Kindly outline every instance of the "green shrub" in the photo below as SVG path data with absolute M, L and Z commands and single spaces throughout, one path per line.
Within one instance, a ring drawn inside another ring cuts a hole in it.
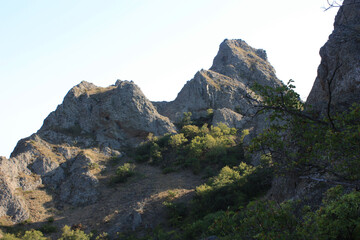
M 162 173 L 164 174 L 173 173 L 171 172 L 176 172 L 176 169 L 172 167 L 167 167 L 163 169 L 162 168 Z
M 122 183 L 127 181 L 128 179 L 129 178 L 135 174 L 135 165 L 130 163 L 125 163 L 124 165 L 120 166 L 116 169 L 116 175 L 112 178 L 111 182 L 114 183 Z
M 175 203 L 170 201 L 166 201 L 163 203 L 165 207 L 166 205 L 167 211 L 167 216 L 169 220 L 169 223 L 173 226 L 179 225 L 184 219 L 187 215 L 188 213 L 188 209 L 186 204 L 182 202 L 178 203 Z
M 43 233 L 39 231 L 33 230 L 28 230 L 30 231 L 26 231 L 22 236 L 15 236 L 15 234 L 12 234 L 8 233 L 3 236 L 2 240 L 47 240 L 47 238 L 43 236 Z
M 184 125 L 179 134 L 166 134 L 161 137 L 155 137 L 149 134 L 148 141 L 141 144 L 134 150 L 135 154 L 134 158 L 139 162 L 145 162 L 166 168 L 165 172 L 173 169 L 190 168 L 196 174 L 200 173 L 205 167 L 211 167 L 218 170 L 225 165 L 234 166 L 240 163 L 244 158 L 244 152 L 241 143 L 236 144 L 236 129 L 230 128 L 225 124 L 219 123 L 216 127 L 203 124 L 201 128 L 194 125 Z
M 90 240 L 92 236 L 90 233 L 89 235 L 80 230 L 70 230 L 72 229 L 68 226 L 64 226 L 62 230 L 62 234 L 61 237 L 57 240 Z
M 305 217 L 306 221 L 302 230 L 305 236 L 313 236 L 317 239 L 360 239 L 360 192 L 355 191 L 345 194 L 343 187 L 338 186 L 328 190 L 323 201 L 323 205 L 317 211 L 308 213 Z
M 190 140 L 194 138 L 195 136 L 199 135 L 200 131 L 199 127 L 194 125 L 185 125 L 181 130 L 180 132 L 183 133 L 186 138 Z
M 176 134 L 171 136 L 169 140 L 169 144 L 174 148 L 178 148 L 183 145 L 188 141 L 185 137 L 183 133 L 179 133 L 181 134 Z
M 245 163 L 241 163 L 239 166 L 231 168 L 227 166 L 223 167 L 218 175 L 210 179 L 208 183 L 202 185 L 196 188 L 196 194 L 193 201 L 192 214 L 198 217 L 204 216 L 209 213 L 221 210 L 226 210 L 230 208 L 235 209 L 240 206 L 244 206 L 252 199 L 261 195 L 268 190 L 271 185 L 272 171 L 267 168 L 259 166 L 260 167 L 254 167 Z
M 48 223 L 46 224 L 45 224 L 38 229 L 40 231 L 45 234 L 47 234 L 54 233 L 58 231 L 56 227 Z

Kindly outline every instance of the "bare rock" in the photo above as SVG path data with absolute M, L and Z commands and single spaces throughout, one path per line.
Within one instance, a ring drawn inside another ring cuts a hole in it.
M 240 114 L 233 111 L 227 108 L 221 108 L 223 109 L 218 109 L 214 111 L 213 117 L 212 124 L 215 125 L 219 123 L 225 123 L 229 126 L 227 127 L 232 127 L 240 129 L 243 129 L 244 125 L 243 127 L 244 122 L 243 119 L 244 117 Z
M 157 135 L 175 131 L 173 124 L 167 118 L 160 115 L 149 100 L 143 94 L 139 88 L 132 82 L 118 80 L 115 85 L 106 88 L 102 88 L 86 82 L 82 82 L 78 85 L 71 89 L 64 99 L 63 103 L 45 119 L 44 124 L 39 131 L 39 135 L 51 142 L 56 143 L 67 143 L 71 145 L 76 145 L 80 144 L 86 147 L 90 147 L 95 145 L 106 146 L 114 149 L 118 149 L 129 144 L 133 144 L 143 139 L 150 133 Z
M 352 103 L 360 101 L 360 0 L 345 0 L 335 19 L 334 29 L 327 42 L 320 50 L 321 62 L 318 68 L 318 74 L 307 100 L 307 105 L 311 105 L 314 111 L 323 115 L 327 112 L 329 102 L 331 111 L 343 110 L 348 108 Z
M 214 59 L 213 66 L 208 70 L 202 70 L 197 73 L 192 80 L 188 81 L 180 92 L 175 100 L 171 102 L 155 102 L 154 104 L 162 115 L 169 117 L 172 121 L 177 122 L 182 118 L 184 112 L 192 112 L 195 118 L 200 117 L 205 115 L 207 109 L 214 109 L 215 122 L 222 120 L 229 125 L 240 127 L 247 125 L 255 125 L 249 123 L 257 120 L 247 116 L 252 116 L 256 111 L 254 102 L 249 99 L 256 97 L 256 93 L 250 88 L 256 83 L 262 85 L 275 87 L 283 85 L 275 76 L 275 71 L 267 60 L 266 51 L 259 49 L 255 49 L 251 47 L 242 40 L 225 40 L 220 46 L 219 52 Z
M 16 191 L 13 186 L 9 183 L 8 179 L 6 179 L 2 176 L 0 176 L 0 187 L 1 191 L 0 198 L 0 217 L 5 216 L 11 216 L 12 221 L 16 222 L 20 222 L 25 220 L 29 218 L 29 215 L 28 210 L 26 204 L 21 198 L 16 195 Z
M 28 210 L 26 204 L 16 192 L 19 185 L 19 183 L 16 178 L 18 175 L 16 168 L 7 158 L 1 157 L 0 160 L 0 217 L 5 216 L 10 216 L 14 222 L 20 222 L 25 220 L 29 218 Z
M 93 161 L 88 157 L 80 153 L 77 157 L 67 163 L 64 167 L 64 171 L 66 174 L 65 181 L 60 182 L 60 200 L 68 203 L 75 206 L 87 205 L 96 202 L 98 197 L 98 192 L 96 188 L 98 184 L 98 180 L 89 170 L 89 166 Z

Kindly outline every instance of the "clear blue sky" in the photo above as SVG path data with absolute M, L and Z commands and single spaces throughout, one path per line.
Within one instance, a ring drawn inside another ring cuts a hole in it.
M 199 70 L 209 68 L 221 42 L 225 39 L 242 39 L 255 48 L 262 48 L 267 51 L 269 60 L 276 69 L 278 77 L 286 82 L 290 78 L 294 79 L 302 98 L 306 99 L 316 75 L 316 70 L 320 60 L 318 53 L 320 48 L 326 41 L 333 28 L 333 22 L 337 9 L 324 12 L 322 7 L 326 6 L 326 0 L 304 0 L 300 1 L 278 0 L 181 0 L 105 0 L 50 1 L 42 0 L 0 0 L 0 107 L 1 111 L 0 124 L 0 155 L 8 157 L 19 139 L 26 137 L 37 131 L 48 114 L 56 109 L 69 89 L 83 80 L 88 81 L 100 86 L 107 86 L 115 83 L 116 79 L 131 80 L 137 83 L 150 100 L 173 100 L 184 84 Z

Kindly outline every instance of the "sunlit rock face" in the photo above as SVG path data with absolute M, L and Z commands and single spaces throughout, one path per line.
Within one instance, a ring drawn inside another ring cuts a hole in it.
M 345 0 L 335 19 L 334 29 L 327 42 L 320 50 L 321 59 L 321 63 L 318 69 L 318 74 L 307 100 L 307 104 L 312 106 L 313 110 L 317 113 L 323 114 L 326 113 L 329 105 L 331 111 L 343 110 L 349 107 L 352 103 L 360 101 L 360 0 Z
M 268 61 L 265 50 L 252 48 L 244 40 L 225 40 L 221 44 L 218 53 L 214 59 L 212 67 L 208 70 L 202 70 L 196 73 L 193 79 L 187 82 L 180 92 L 175 100 L 171 102 L 154 102 L 160 114 L 168 117 L 174 122 L 179 121 L 182 117 L 184 112 L 192 112 L 194 118 L 206 116 L 208 109 L 214 109 L 213 125 L 222 121 L 231 127 L 254 129 L 253 134 L 261 132 L 265 126 L 264 116 L 254 116 L 257 110 L 255 102 L 250 99 L 256 97 L 256 93 L 252 90 L 252 86 L 256 83 L 265 86 L 277 87 L 283 85 L 276 76 L 274 69 Z
M 74 141 L 87 147 L 95 145 L 105 146 L 117 149 L 130 144 L 135 144 L 143 139 L 150 133 L 157 135 L 161 135 L 168 132 L 174 132 L 175 128 L 168 118 L 161 116 L 156 110 L 152 103 L 144 96 L 139 87 L 132 82 L 118 80 L 115 85 L 104 88 L 99 87 L 87 82 L 83 82 L 71 89 L 64 99 L 63 103 L 45 119 L 44 124 L 38 133 L 43 138 L 56 143 L 66 142 L 71 144 Z
M 182 118 L 184 112 L 192 112 L 194 119 L 208 114 L 207 109 L 212 109 L 212 124 L 224 123 L 231 127 L 242 129 L 249 127 L 253 135 L 261 131 L 265 126 L 264 115 L 255 115 L 256 103 L 250 99 L 260 97 L 251 89 L 254 83 L 275 87 L 283 84 L 276 78 L 275 71 L 268 61 L 265 50 L 252 48 L 242 40 L 225 40 L 221 45 L 212 67 L 208 70 L 201 70 L 195 74 L 194 78 L 187 82 L 174 101 L 151 103 L 132 81 L 117 81 L 114 85 L 104 88 L 84 81 L 72 88 L 66 95 L 62 103 L 45 119 L 40 131 L 19 141 L 9 159 L 0 158 L 0 217 L 8 216 L 12 222 L 20 222 L 29 218 L 38 219 L 45 216 L 34 216 L 41 211 L 32 212 L 34 201 L 29 196 L 29 192 L 37 193 L 42 198 L 50 199 L 41 206 L 50 206 L 61 210 L 68 205 L 76 208 L 97 203 L 101 197 L 101 171 L 107 168 L 106 162 L 112 156 L 119 156 L 124 148 L 136 146 L 150 134 L 159 135 L 176 132 L 175 123 Z

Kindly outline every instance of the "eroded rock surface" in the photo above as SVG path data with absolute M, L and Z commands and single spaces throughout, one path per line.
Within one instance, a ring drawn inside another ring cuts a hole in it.
M 307 104 L 313 106 L 315 112 L 325 114 L 327 111 L 329 102 L 331 111 L 343 110 L 349 107 L 352 103 L 360 101 L 360 13 L 360 0 L 345 0 L 335 19 L 334 29 L 327 42 L 320 50 L 321 59 L 321 63 L 318 69 L 318 74 L 312 89 L 307 100 Z
M 168 118 L 161 116 L 156 110 L 150 101 L 146 98 L 138 87 L 132 82 L 118 80 L 115 85 L 105 88 L 97 87 L 90 83 L 84 81 L 70 90 L 64 99 L 63 103 L 45 119 L 44 124 L 38 134 L 49 141 L 56 143 L 80 144 L 86 147 L 97 145 L 118 149 L 124 146 L 134 144 L 145 138 L 150 132 L 159 135 L 169 132 L 174 132 L 175 128 Z
M 184 87 L 173 102 L 150 102 L 133 82 L 119 80 L 113 85 L 105 88 L 83 81 L 68 92 L 62 104 L 44 120 L 44 124 L 37 133 L 19 141 L 9 159 L 1 159 L 0 166 L 0 216 L 10 216 L 13 222 L 21 222 L 36 214 L 36 219 L 43 221 L 47 215 L 41 215 L 37 208 L 45 208 L 43 203 L 38 206 L 32 205 L 36 196 L 41 196 L 54 204 L 46 203 L 61 210 L 68 208 L 67 204 L 73 207 L 91 207 L 104 197 L 100 195 L 105 185 L 101 180 L 100 172 L 106 168 L 105 162 L 111 157 L 120 155 L 123 148 L 136 145 L 143 140 L 151 133 L 158 135 L 176 131 L 174 124 L 182 117 L 184 112 L 192 112 L 195 118 L 206 115 L 209 108 L 213 109 L 212 124 L 223 122 L 231 127 L 252 129 L 254 134 L 260 132 L 264 127 L 263 116 L 253 116 L 256 110 L 254 103 L 250 98 L 256 97 L 256 93 L 250 89 L 254 83 L 275 87 L 283 84 L 276 78 L 274 70 L 267 60 L 266 51 L 258 49 L 254 49 L 241 40 L 225 40 L 221 45 L 212 67 L 208 70 L 201 70 Z M 113 224 L 121 228 L 123 216 L 134 227 L 144 222 L 152 222 L 144 215 L 138 215 L 125 209 L 118 221 Z M 131 221 L 127 218 L 131 215 Z

